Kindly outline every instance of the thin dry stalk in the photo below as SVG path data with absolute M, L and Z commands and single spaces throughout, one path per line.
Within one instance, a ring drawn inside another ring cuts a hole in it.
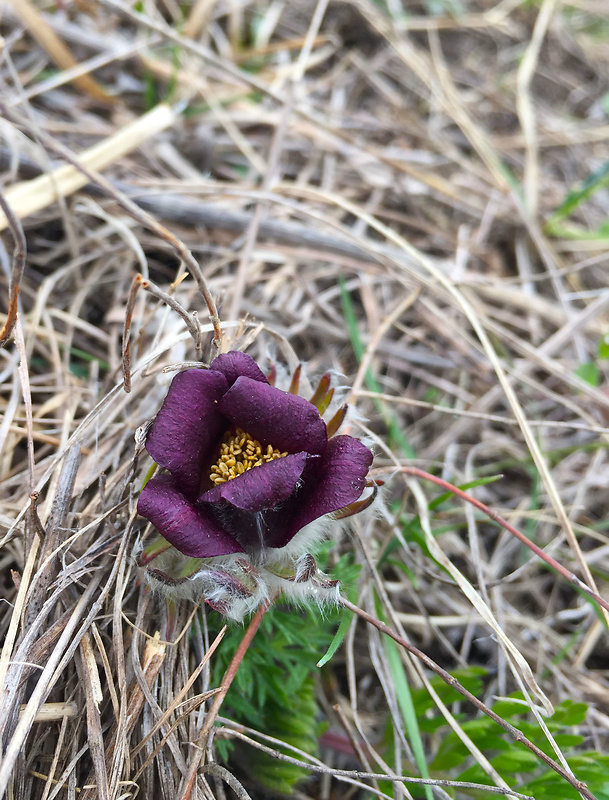
M 349 783 L 356 785 L 361 785 L 369 791 L 373 791 L 376 796 L 384 798 L 389 797 L 377 788 L 372 789 L 368 786 L 360 784 L 359 780 L 369 780 L 374 783 L 377 779 L 390 781 L 396 784 L 430 786 L 481 790 L 490 794 L 520 798 L 524 800 L 533 800 L 530 796 L 516 792 L 509 788 L 497 787 L 463 781 L 453 781 L 446 779 L 426 779 L 388 773 L 368 772 L 353 770 L 341 770 L 313 761 L 304 761 L 287 755 L 276 749 L 268 747 L 245 735 L 245 731 L 228 729 L 226 733 L 232 737 L 248 743 L 254 748 L 270 755 L 277 760 L 295 765 L 314 773 L 329 775 L 339 778 L 347 778 Z M 261 733 L 257 731 L 251 731 L 255 736 L 262 737 Z
M 183 784 L 181 788 L 180 800 L 190 800 L 195 787 L 197 775 L 200 768 L 201 761 L 205 754 L 208 740 L 220 709 L 239 667 L 270 604 L 266 601 L 259 608 L 250 621 L 238 648 L 225 673 L 220 690 L 215 696 L 212 705 L 207 714 L 197 740 Z
M 492 520 L 498 524 L 526 546 L 542 560 L 574 586 L 584 592 L 607 611 L 609 611 L 609 602 L 584 583 L 573 573 L 564 567 L 534 543 L 520 531 L 483 503 L 471 495 L 448 482 L 416 467 L 400 467 L 401 472 L 432 482 L 448 491 L 481 511 Z
M 18 314 L 18 302 L 21 283 L 26 261 L 27 245 L 23 228 L 18 218 L 5 198 L 4 193 L 0 190 L 0 205 L 6 218 L 15 244 L 10 279 L 9 301 L 6 321 L 0 332 L 0 347 L 5 346 L 11 335 Z
M 131 200 L 98 173 L 85 167 L 71 152 L 52 137 L 39 131 L 37 136 L 45 146 L 66 160 L 79 172 L 89 181 L 99 187 L 138 221 L 168 243 L 176 252 L 179 258 L 191 271 L 207 306 L 214 333 L 212 346 L 213 352 L 217 354 L 221 349 L 222 333 L 215 303 L 210 293 L 205 279 L 198 263 L 188 248 L 173 234 L 150 215 L 142 210 Z M 15 124 L 27 127 L 27 122 L 20 115 L 0 101 L 0 112 Z
M 524 744 L 535 756 L 546 764 L 558 774 L 587 800 L 597 800 L 582 781 L 577 781 L 574 776 L 551 758 L 525 736 L 522 732 L 495 713 L 460 684 L 457 680 L 420 650 L 390 629 L 389 627 L 346 599 L 341 597 L 340 604 L 380 631 L 391 638 L 441 678 L 447 684 L 458 692 L 510 735 L 514 741 Z
M 318 759 L 271 730 L 256 733 L 211 678 L 214 620 L 186 601 L 170 613 L 142 584 L 136 556 L 155 534 L 136 513 L 137 495 L 151 465 L 143 440 L 175 370 L 201 366 L 203 337 L 247 351 L 284 386 L 302 361 L 301 386 L 328 372 L 336 389 L 335 427 L 364 436 L 375 448 L 374 476 L 398 475 L 379 492 L 376 515 L 353 518 L 357 542 L 343 536 L 330 551 L 328 567 L 361 560 L 360 604 L 371 614 L 378 596 L 390 628 L 444 670 L 484 668 L 484 706 L 520 690 L 524 698 L 517 728 L 536 724 L 534 741 L 563 769 L 584 751 L 607 751 L 607 634 L 599 613 L 608 611 L 609 539 L 607 532 L 608 434 L 606 173 L 609 131 L 601 100 L 608 92 L 609 61 L 599 3 L 527 5 L 511 0 L 454 17 L 423 5 L 405 21 L 400 1 L 193 3 L 185 11 L 176 0 L 146 0 L 141 8 L 115 0 L 71 4 L 67 14 L 29 2 L 4 4 L 0 150 L 7 248 L 0 247 L 5 302 L 0 360 L 0 559 L 5 575 L 0 602 L 2 787 L 19 800 L 132 795 L 173 800 L 188 775 L 206 800 L 265 793 L 234 755 L 218 767 L 214 742 L 233 736 L 236 754 L 251 746 L 312 776 L 293 796 L 381 797 L 380 780 L 391 781 L 395 798 L 422 792 L 518 796 L 470 722 L 480 711 L 465 701 L 447 706 L 431 666 L 403 651 L 399 667 L 439 732 L 420 736 L 425 758 L 433 766 L 444 733 L 463 757 L 450 773 L 409 780 L 414 737 L 400 709 L 392 667 L 378 629 L 353 625 L 318 683 L 319 713 L 339 728 L 321 739 Z M 537 708 L 575 700 L 591 706 L 585 723 L 560 731 L 585 736 L 582 746 L 566 746 Z M 206 767 L 193 743 L 215 720 L 205 703 L 222 694 L 225 719 L 207 738 Z M 430 505 L 422 489 L 426 469 L 452 502 Z M 467 789 L 458 777 L 469 766 L 483 771 L 492 787 Z M 145 647 L 160 629 L 163 665 L 143 662 Z M 547 770 L 542 761 L 521 776 L 523 784 Z M 150 281 L 153 303 L 136 294 L 141 280 Z M 473 483 L 478 502 L 453 490 Z M 213 323 L 198 325 L 205 308 Z
M 70 51 L 49 26 L 34 5 L 28 0 L 9 0 L 15 11 L 22 19 L 36 40 L 51 56 L 59 67 L 66 69 L 76 66 L 77 62 Z M 109 103 L 114 100 L 97 82 L 88 75 L 82 75 L 74 78 L 75 86 L 88 93 L 97 100 Z
M 133 279 L 126 303 L 122 342 L 122 353 L 123 383 L 125 392 L 129 393 L 131 390 L 131 379 L 130 346 L 131 346 L 130 335 L 131 327 L 136 300 L 142 281 L 142 277 L 139 273 Z

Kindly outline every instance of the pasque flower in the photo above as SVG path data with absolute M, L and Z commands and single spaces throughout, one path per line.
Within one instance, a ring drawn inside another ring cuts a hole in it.
M 306 581 L 312 576 L 311 557 L 295 544 L 300 538 L 306 547 L 311 544 L 306 532 L 314 521 L 326 515 L 347 516 L 368 503 L 360 500 L 372 460 L 371 451 L 354 436 L 334 435 L 345 417 L 344 407 L 326 424 L 322 416 L 333 395 L 326 375 L 310 401 L 297 395 L 298 373 L 294 377 L 289 393 L 274 387 L 249 355 L 235 351 L 218 356 L 208 369 L 192 369 L 176 374 L 163 404 L 146 435 L 146 450 L 164 471 L 147 481 L 138 501 L 138 512 L 152 523 L 167 543 L 156 544 L 139 559 L 146 564 L 171 545 L 184 556 L 199 560 L 186 578 L 220 572 L 231 593 L 259 595 L 261 567 L 297 580 L 304 567 L 297 559 L 307 556 Z M 176 584 L 176 580 L 158 570 L 148 570 L 159 580 Z M 295 568 L 287 573 L 285 552 Z M 206 596 L 216 607 L 227 604 Z M 210 596 L 209 579 L 203 593 Z

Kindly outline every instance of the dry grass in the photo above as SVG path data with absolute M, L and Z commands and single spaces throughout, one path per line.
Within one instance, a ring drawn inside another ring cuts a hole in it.
M 9 798 L 175 798 L 192 759 L 210 687 L 209 668 L 199 664 L 210 647 L 204 609 L 183 605 L 168 631 L 166 612 L 139 577 L 133 557 L 149 534 L 134 505 L 149 459 L 134 447 L 134 433 L 159 409 L 168 381 L 162 369 L 198 357 L 189 332 L 201 330 L 205 359 L 212 341 L 201 286 L 208 282 L 230 345 L 293 367 L 304 360 L 310 378 L 332 368 L 346 375 L 356 404 L 376 441 L 375 475 L 388 481 L 381 514 L 357 521 L 335 552 L 353 550 L 363 565 L 359 604 L 374 614 L 374 592 L 383 599 L 385 617 L 447 670 L 477 664 L 489 668 L 484 701 L 524 688 L 534 708 L 570 698 L 592 704 L 583 732 L 590 747 L 605 749 L 609 709 L 606 623 L 583 597 L 498 527 L 456 503 L 425 513 L 437 490 L 399 472 L 413 463 L 461 485 L 494 474 L 503 478 L 471 490 L 602 596 L 609 575 L 608 500 L 609 375 L 597 347 L 608 330 L 607 190 L 594 191 L 550 229 L 546 223 L 567 195 L 609 161 L 609 35 L 596 0 L 415 5 L 402 17 L 399 2 L 247 2 L 84 0 L 58 3 L 4 0 L 2 10 L 2 157 L 7 215 L 0 220 L 4 323 L 10 288 L 20 282 L 19 313 L 12 337 L 1 352 L 1 450 L 2 680 L 0 794 Z M 399 746 L 387 766 L 377 748 L 388 718 L 397 731 L 404 727 L 381 640 L 358 623 L 329 667 L 322 705 L 335 732 L 356 731 L 369 742 L 363 761 L 396 775 L 409 773 Z M 326 746 L 314 777 L 296 796 L 317 798 L 371 796 L 333 777 L 337 754 Z M 393 556 L 405 562 L 413 577 L 376 560 L 400 529 L 400 500 L 409 518 L 420 513 L 430 553 L 404 540 Z M 200 775 L 197 797 L 252 796 L 269 796 L 254 784 L 242 786 L 219 767 Z M 132 282 L 138 272 L 152 289 L 132 295 L 131 393 L 123 391 L 121 338 Z M 343 306 L 348 291 L 365 351 L 359 366 Z M 21 218 L 28 249 L 25 270 L 19 280 L 19 227 L 10 210 Z M 428 682 L 428 674 L 407 659 L 406 670 L 414 688 Z M 594 387 L 575 372 L 589 361 L 600 370 Z M 405 437 L 417 458 L 399 449 L 387 426 Z M 66 163 L 87 150 L 86 175 Z M 188 312 L 179 315 L 162 301 L 168 292 Z M 394 797 L 409 797 L 409 786 L 396 784 Z

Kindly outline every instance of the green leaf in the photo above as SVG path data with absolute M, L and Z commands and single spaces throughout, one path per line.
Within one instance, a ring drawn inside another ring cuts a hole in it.
M 609 333 L 605 333 L 601 338 L 598 343 L 598 358 L 604 360 L 609 359 Z
M 582 702 L 575 702 L 568 698 L 556 707 L 552 720 L 559 722 L 563 726 L 568 727 L 583 723 L 587 717 L 588 705 Z
M 351 602 L 357 603 L 357 590 L 356 585 L 357 579 L 361 570 L 361 565 L 352 563 L 352 554 L 346 554 L 340 558 L 335 567 L 331 573 L 331 577 L 336 580 L 340 580 L 343 591 Z M 352 614 L 345 610 L 341 610 L 339 626 L 326 652 L 316 664 L 319 669 L 329 662 L 340 646 L 347 632 L 352 619 Z
M 588 230 L 576 225 L 567 225 L 559 223 L 547 224 L 546 229 L 548 233 L 554 236 L 569 240 L 578 241 L 592 241 L 600 244 L 601 243 L 609 242 L 609 222 L 602 222 L 596 229 Z
M 438 730 L 446 725 L 446 721 L 442 715 L 421 717 L 419 714 L 418 719 L 419 728 L 422 733 L 434 733 Z M 454 715 L 457 720 L 462 720 L 464 716 L 462 713 L 458 715 Z M 430 766 L 430 770 L 432 771 L 436 769 L 434 761 Z
M 496 732 L 496 723 L 488 717 L 485 716 L 470 720 L 462 724 L 462 728 L 473 738 L 482 737 L 486 738 L 489 734 L 489 732 Z
M 316 666 L 320 668 L 330 661 L 342 643 L 342 642 L 348 631 L 351 622 L 352 616 L 350 612 L 345 611 L 343 615 L 337 631 L 328 649 L 322 658 L 318 661 Z
M 387 558 L 383 562 L 394 567 L 397 571 L 401 572 L 408 577 L 410 581 L 415 589 L 417 588 L 417 579 L 415 573 L 405 564 L 400 560 L 391 558 Z
M 488 777 L 479 764 L 474 764 L 458 775 L 458 780 L 465 782 L 488 783 Z M 514 776 L 507 773 L 501 776 L 510 787 L 514 787 L 517 782 Z M 538 800 L 537 795 L 534 800 Z M 494 794 L 492 797 L 496 797 Z M 521 791 L 519 786 L 519 791 Z
M 459 766 L 464 763 L 468 755 L 467 751 L 464 747 L 465 753 L 455 746 L 451 746 L 444 750 L 444 752 L 438 752 L 429 766 L 430 770 L 434 774 L 447 771 Z
M 565 733 L 555 733 L 554 739 L 558 747 L 562 750 L 566 750 L 570 748 L 575 747 L 581 744 L 585 741 L 585 737 L 577 734 Z M 548 742 L 549 754 L 552 750 L 550 743 Z
M 70 354 L 87 362 L 97 362 L 100 368 L 101 369 L 107 371 L 111 369 L 109 362 L 105 360 L 76 347 L 70 347 Z M 60 343 L 60 349 L 64 348 Z
M 515 746 L 490 759 L 493 766 L 502 774 L 504 771 L 509 772 L 531 772 L 539 765 L 539 761 L 536 755 L 525 749 L 520 749 Z
M 150 111 L 158 102 L 157 84 L 153 74 L 150 71 L 146 70 L 144 76 L 144 107 L 146 111 Z
M 145 487 L 148 482 L 152 477 L 157 468 L 157 467 L 156 463 L 153 463 L 148 470 L 144 478 L 141 490 Z
M 600 384 L 600 373 L 598 367 L 592 362 L 587 362 L 582 364 L 575 370 L 575 374 L 594 387 L 598 387 Z
M 462 491 L 467 491 L 472 488 L 493 483 L 503 478 L 503 475 L 492 475 L 490 476 L 482 477 L 457 486 Z M 455 495 L 451 492 L 445 492 L 429 503 L 429 511 L 433 510 L 443 503 L 450 499 L 454 499 Z
M 519 692 L 512 695 L 508 698 L 503 698 L 495 702 L 492 707 L 493 711 L 504 719 L 508 719 L 512 717 L 525 715 L 529 712 L 529 708 L 523 698 L 522 693 Z
M 483 667 L 472 667 L 467 669 L 454 670 L 452 674 L 461 684 L 465 688 L 475 695 L 479 694 L 482 688 L 482 677 L 488 673 Z M 411 691 L 417 717 L 420 718 L 429 711 L 437 712 L 436 704 L 425 687 Z M 430 682 L 433 688 L 445 705 L 449 705 L 458 701 L 462 700 L 462 695 L 453 688 L 445 683 L 439 676 L 435 676 Z

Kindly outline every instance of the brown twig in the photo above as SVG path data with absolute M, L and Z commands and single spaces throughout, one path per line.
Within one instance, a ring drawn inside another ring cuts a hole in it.
M 139 288 L 146 290 L 152 295 L 166 304 L 183 319 L 193 339 L 197 351 L 201 350 L 201 327 L 197 324 L 198 319 L 190 315 L 174 298 L 151 281 L 139 274 L 134 277 L 131 285 L 126 306 L 122 343 L 122 363 L 124 380 L 123 385 L 125 392 L 131 392 L 130 347 L 130 333 L 134 308 Z
M 15 344 L 19 357 L 19 361 L 18 372 L 25 409 L 26 415 L 27 445 L 29 494 L 32 495 L 35 490 L 35 461 L 33 427 L 33 412 L 31 386 L 29 373 L 26 347 L 20 318 L 17 316 L 15 320 L 14 331 L 15 329 Z
M 5 345 L 9 339 L 17 317 L 19 292 L 26 261 L 27 247 L 25 235 L 20 221 L 6 200 L 2 191 L 0 189 L 0 205 L 6 217 L 15 245 L 13 253 L 13 263 L 10 280 L 9 302 L 6 321 L 0 333 L 0 347 Z
M 136 299 L 142 282 L 142 276 L 139 274 L 133 278 L 127 300 L 125 311 L 121 353 L 122 357 L 123 381 L 123 387 L 126 394 L 131 391 L 130 345 L 130 333 Z
M 193 339 L 197 350 L 201 350 L 201 330 L 197 323 L 193 318 L 174 298 L 151 281 L 139 276 L 141 287 L 152 295 L 166 304 L 184 320 L 189 332 Z
M 597 800 L 585 784 L 577 779 L 526 737 L 520 730 L 503 719 L 460 684 L 458 680 L 451 675 L 423 652 L 364 610 L 353 604 L 345 598 L 341 597 L 339 601 L 341 605 L 351 611 L 363 620 L 394 640 L 436 674 L 448 685 L 458 692 L 483 713 L 494 721 L 517 742 L 521 742 L 526 747 L 538 758 L 556 772 L 587 800 Z
M 513 790 L 484 784 L 446 779 L 427 779 L 387 773 L 377 773 L 369 771 L 349 770 L 339 769 L 327 766 L 319 762 L 311 763 L 287 755 L 277 750 L 262 744 L 245 735 L 244 731 L 248 729 L 240 724 L 238 729 L 225 729 L 232 738 L 236 738 L 248 744 L 278 760 L 297 766 L 310 772 L 328 775 L 339 778 L 345 778 L 355 785 L 359 785 L 383 798 L 388 797 L 377 788 L 372 789 L 369 785 L 364 787 L 359 781 L 370 780 L 374 784 L 377 780 L 390 781 L 396 784 L 432 786 L 482 790 L 490 794 L 520 798 L 522 800 L 534 800 L 531 796 L 523 794 Z M 259 731 L 248 730 L 253 734 L 262 735 Z M 264 737 L 269 741 L 273 737 Z

